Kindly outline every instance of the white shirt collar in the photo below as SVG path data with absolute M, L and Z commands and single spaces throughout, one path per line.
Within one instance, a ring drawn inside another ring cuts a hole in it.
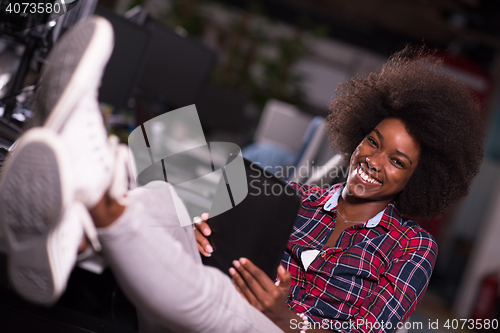
M 342 186 L 337 189 L 337 190 L 326 203 L 324 206 L 324 210 L 329 211 L 338 206 L 338 199 L 341 194 L 344 187 Z M 371 228 L 377 226 L 380 222 L 384 213 L 385 209 L 385 208 L 372 218 L 368 220 L 365 224 L 366 227 Z

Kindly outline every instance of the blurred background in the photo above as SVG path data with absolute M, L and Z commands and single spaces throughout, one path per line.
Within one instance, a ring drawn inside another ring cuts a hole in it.
M 49 15 L 32 17 L 12 16 L 0 18 L 0 149 L 2 158 L 32 116 L 35 84 L 43 61 L 52 46 L 68 27 L 80 19 L 94 13 L 109 18 L 115 31 L 115 50 L 105 72 L 99 96 L 109 131 L 116 134 L 125 142 L 133 129 L 159 115 L 186 105 L 195 104 L 208 142 L 225 140 L 242 146 L 244 156 L 271 168 L 276 172 L 291 166 L 300 172 L 280 174 L 283 178 L 326 186 L 343 179 L 343 172 L 337 172 L 342 162 L 335 152 L 331 152 L 324 134 L 324 119 L 328 113 L 328 104 L 340 83 L 354 76 L 379 68 L 391 54 L 405 47 L 408 43 L 436 48 L 446 71 L 463 82 L 483 106 L 478 116 L 487 122 L 487 135 L 484 162 L 467 198 L 450 209 L 444 216 L 418 222 L 435 237 L 439 245 L 439 256 L 426 296 L 410 321 L 424 324 L 409 331 L 437 331 L 428 327 L 430 322 L 439 321 L 438 330 L 447 330 L 444 325 L 448 319 L 500 319 L 500 148 L 500 1 L 496 0 L 198 0 L 81 0 L 65 2 L 68 7 L 65 15 Z M 97 305 L 89 305 L 82 311 L 96 318 L 123 323 Z M 70 300 L 63 301 L 63 313 L 74 306 Z M 51 316 L 46 312 L 36 316 Z M 98 302 L 112 302 L 107 298 Z

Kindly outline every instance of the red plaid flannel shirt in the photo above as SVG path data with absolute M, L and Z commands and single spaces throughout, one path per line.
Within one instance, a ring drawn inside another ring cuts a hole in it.
M 419 303 L 427 287 L 437 257 L 437 244 L 431 235 L 420 227 L 416 222 L 403 218 L 393 203 L 387 206 L 379 223 L 373 227 L 367 227 L 366 223 L 351 226 L 342 233 L 334 248 L 323 248 L 335 226 L 336 218 L 336 204 L 330 212 L 322 207 L 343 184 L 334 185 L 327 190 L 302 184 L 290 183 L 302 197 L 301 207 L 282 262 L 284 266 L 292 275 L 290 294 L 287 303 L 290 309 L 297 313 L 304 313 L 314 322 L 323 324 L 322 328 L 345 332 L 391 332 L 413 312 Z M 319 254 L 305 271 L 300 259 L 302 251 L 310 249 L 320 250 Z

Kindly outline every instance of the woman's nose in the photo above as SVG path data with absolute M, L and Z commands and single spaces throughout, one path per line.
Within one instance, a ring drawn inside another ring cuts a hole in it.
M 379 157 L 378 155 L 371 155 L 373 156 L 366 157 L 366 163 L 369 169 L 371 169 L 377 172 L 378 172 L 381 170 L 380 166 L 381 166 L 380 162 Z

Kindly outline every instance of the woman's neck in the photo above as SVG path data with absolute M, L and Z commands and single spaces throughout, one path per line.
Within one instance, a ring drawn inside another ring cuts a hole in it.
M 344 188 L 341 195 L 339 197 L 337 210 L 340 210 L 341 215 L 346 219 L 350 221 L 364 221 L 368 220 L 372 218 L 386 207 L 394 199 L 389 199 L 381 201 L 373 201 L 361 199 L 349 194 L 346 188 Z

